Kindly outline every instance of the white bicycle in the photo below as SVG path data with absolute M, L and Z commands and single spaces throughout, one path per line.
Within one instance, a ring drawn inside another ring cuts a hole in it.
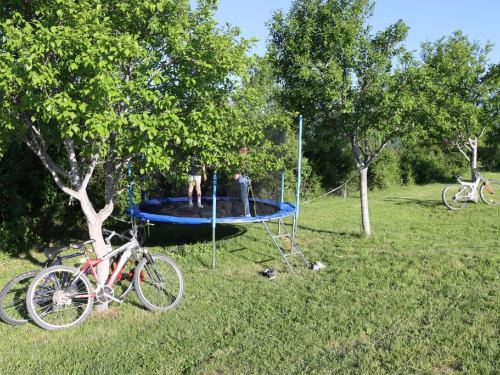
M 465 182 L 461 180 L 461 176 L 454 176 L 462 186 L 451 185 L 446 187 L 443 191 L 442 196 L 443 203 L 451 210 L 459 210 L 465 207 L 469 201 L 477 202 L 478 185 L 482 182 L 482 184 L 479 189 L 480 196 L 484 203 L 491 205 L 500 205 L 500 182 L 495 180 L 488 180 L 484 178 L 480 172 L 480 167 L 473 169 L 473 172 L 476 177 L 475 181 L 469 182 Z

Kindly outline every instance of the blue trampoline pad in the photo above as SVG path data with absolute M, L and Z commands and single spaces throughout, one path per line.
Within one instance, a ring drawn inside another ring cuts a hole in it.
M 202 208 L 197 207 L 195 199 L 193 202 L 194 206 L 190 208 L 187 197 L 173 198 L 165 198 L 155 199 L 133 206 L 133 213 L 134 217 L 140 220 L 147 221 L 186 224 L 203 224 L 212 223 L 213 207 L 213 201 L 212 197 L 206 197 L 202 198 Z M 240 198 L 224 197 L 218 197 L 216 200 L 216 223 L 236 223 L 259 222 L 283 218 L 295 215 L 295 206 L 290 203 L 272 200 L 254 199 L 249 199 L 251 217 L 245 217 L 243 204 Z M 126 211 L 130 215 L 130 208 Z

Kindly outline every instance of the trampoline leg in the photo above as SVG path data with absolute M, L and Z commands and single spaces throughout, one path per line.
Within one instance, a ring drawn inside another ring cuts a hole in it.
M 212 269 L 215 269 L 216 265 L 216 252 L 215 239 L 215 235 L 216 231 L 215 230 L 215 226 L 213 226 L 212 231 Z

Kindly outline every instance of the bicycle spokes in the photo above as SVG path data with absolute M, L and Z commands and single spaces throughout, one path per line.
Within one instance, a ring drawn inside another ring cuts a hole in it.
M 86 276 L 78 274 L 75 275 L 75 268 L 64 266 L 55 266 L 41 272 L 34 279 L 27 293 L 27 304 L 28 310 L 35 323 L 46 329 L 55 329 L 73 326 L 82 322 L 89 314 L 93 304 L 93 299 L 92 286 Z
M 500 205 L 500 195 L 494 192 L 500 192 L 500 182 L 495 180 L 489 180 L 484 182 L 484 183 L 480 188 L 480 195 L 483 202 L 489 205 L 493 205 L 497 206 Z
M 166 256 L 161 254 L 151 254 L 151 258 L 144 258 L 139 264 L 136 269 L 135 282 L 135 289 L 140 300 L 149 310 L 167 310 L 174 307 L 181 301 L 184 291 L 184 283 L 181 271 L 175 262 Z M 142 281 L 138 281 L 142 275 L 141 272 L 144 272 Z

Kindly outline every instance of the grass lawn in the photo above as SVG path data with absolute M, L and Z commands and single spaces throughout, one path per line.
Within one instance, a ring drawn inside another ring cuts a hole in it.
M 320 261 L 328 267 L 316 273 L 307 268 L 299 256 L 289 257 L 296 273 L 291 273 L 262 224 L 217 226 L 217 269 L 212 270 L 211 226 L 156 225 L 144 245 L 158 252 L 169 253 L 179 264 L 185 277 L 186 289 L 184 299 L 175 309 L 165 312 L 150 312 L 142 307 L 133 292 L 122 306 L 114 304 L 103 314 L 93 314 L 81 325 L 68 330 L 46 331 L 32 324 L 16 327 L 0 323 L 0 374 L 264 374 L 492 374 L 500 372 L 500 269 L 500 208 L 478 203 L 456 212 L 448 210 L 440 201 L 444 183 L 369 192 L 369 200 L 373 239 L 369 240 L 362 236 L 359 197 L 354 194 L 345 198 L 327 197 L 301 206 L 296 239 L 309 263 Z M 40 252 L 27 259 L 12 259 L 0 263 L 0 288 L 15 274 L 40 266 L 33 264 L 44 259 Z M 277 278 L 269 281 L 261 275 L 264 268 L 277 268 Z M 486 177 L 500 179 L 499 175 L 485 173 Z

